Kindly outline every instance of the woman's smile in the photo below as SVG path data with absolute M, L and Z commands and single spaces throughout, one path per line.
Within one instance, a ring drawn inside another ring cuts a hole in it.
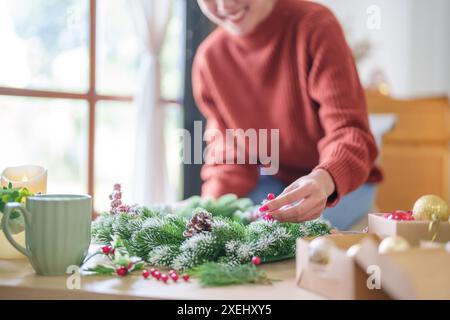
M 261 23 L 264 19 L 268 17 L 278 0 L 198 0 L 201 9 L 210 20 L 231 33 L 237 35 L 244 35 L 248 34 L 255 29 L 257 25 Z
M 240 10 L 236 11 L 232 13 L 229 13 L 224 16 L 223 15 L 223 19 L 237 25 L 241 24 L 245 19 L 247 16 L 247 15 L 249 8 L 248 9 L 247 7 Z

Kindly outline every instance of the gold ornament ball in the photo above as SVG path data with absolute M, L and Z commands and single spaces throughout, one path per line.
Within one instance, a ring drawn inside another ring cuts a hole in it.
M 378 250 L 379 254 L 385 254 L 395 252 L 400 252 L 408 250 L 410 246 L 407 240 L 402 237 L 398 236 L 392 236 L 385 238 L 379 245 Z
M 311 241 L 308 246 L 308 250 L 309 260 L 314 263 L 320 264 L 324 264 L 324 265 L 328 264 L 330 260 L 331 250 L 336 245 L 333 241 L 327 238 L 323 237 L 319 237 Z
M 417 220 L 422 220 L 431 221 L 436 219 L 443 221 L 448 221 L 450 213 L 447 203 L 441 198 L 435 195 L 425 195 L 417 200 L 414 205 L 413 210 L 413 217 Z

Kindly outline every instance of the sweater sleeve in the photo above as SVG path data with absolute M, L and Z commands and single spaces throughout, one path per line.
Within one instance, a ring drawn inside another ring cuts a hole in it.
M 256 165 L 238 164 L 234 161 L 229 165 L 226 160 L 227 154 L 226 145 L 223 139 L 225 135 L 227 127 L 221 115 L 214 102 L 212 90 L 206 85 L 211 82 L 205 73 L 205 59 L 199 52 L 194 62 L 193 69 L 193 90 L 195 99 L 199 109 L 207 120 L 205 139 L 207 143 L 207 149 L 205 163 L 201 170 L 201 177 L 203 181 L 202 190 L 202 197 L 210 197 L 215 198 L 228 193 L 233 193 L 240 197 L 246 196 L 256 186 L 258 179 L 258 168 Z M 235 158 L 236 153 L 234 152 L 232 157 Z M 232 146 L 235 152 L 235 146 Z
M 329 200 L 328 206 L 336 206 L 340 198 L 361 186 L 367 179 L 378 155 L 376 143 L 369 127 L 367 105 L 351 51 L 346 42 L 342 28 L 333 14 L 326 9 L 320 16 L 315 16 L 309 25 L 314 29 L 310 31 L 308 47 L 312 63 L 308 79 L 309 93 L 318 106 L 319 117 L 325 134 L 318 145 L 318 149 L 320 157 L 319 164 L 315 169 L 325 169 L 330 173 L 335 182 L 336 190 Z

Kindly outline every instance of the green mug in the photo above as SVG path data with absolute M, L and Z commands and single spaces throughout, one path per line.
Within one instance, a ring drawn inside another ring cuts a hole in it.
M 26 198 L 26 205 L 18 203 L 8 203 L 5 207 L 2 223 L 2 228 L 7 239 L 17 250 L 26 255 L 37 274 L 51 276 L 65 275 L 69 266 L 81 266 L 88 252 L 91 239 L 91 216 L 92 210 L 91 197 L 87 195 L 38 195 Z M 25 225 L 26 249 L 18 244 L 11 236 L 8 223 L 10 215 L 14 210 L 18 210 L 24 215 Z

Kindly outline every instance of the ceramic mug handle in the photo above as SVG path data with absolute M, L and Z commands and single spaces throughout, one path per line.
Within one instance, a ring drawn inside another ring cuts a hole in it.
M 26 256 L 30 258 L 30 253 L 27 249 L 23 247 L 13 239 L 10 231 L 8 222 L 10 218 L 11 213 L 15 210 L 20 211 L 23 215 L 27 225 L 29 224 L 31 216 L 29 212 L 22 204 L 18 203 L 7 203 L 5 207 L 2 222 L 2 228 L 6 238 L 11 244 L 14 247 L 20 252 Z

